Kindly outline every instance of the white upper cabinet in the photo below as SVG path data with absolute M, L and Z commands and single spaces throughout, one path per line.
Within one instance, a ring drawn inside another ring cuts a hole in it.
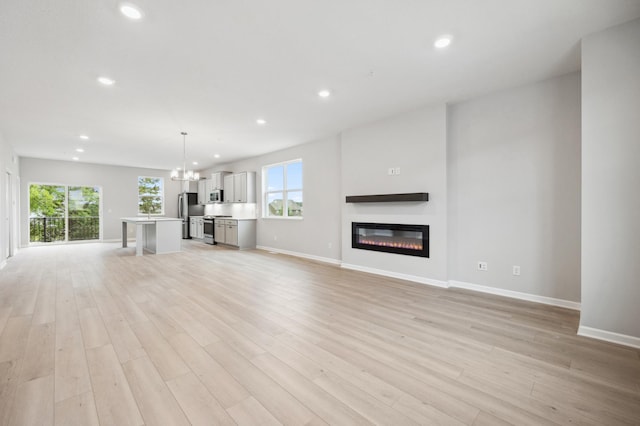
M 234 174 L 234 202 L 243 203 L 247 203 L 247 174 L 245 173 Z
M 242 172 L 231 175 L 224 176 L 224 201 L 228 203 L 256 203 L 256 172 Z
M 208 180 L 206 179 L 202 179 L 198 181 L 198 204 L 206 204 L 208 201 L 208 195 L 209 191 L 207 191 L 207 184 Z
M 201 179 L 198 183 L 198 204 L 208 204 L 216 202 L 214 198 L 210 197 L 211 192 L 224 189 L 224 182 L 223 184 L 224 177 L 231 174 L 230 172 L 223 171 L 219 172 L 212 173 L 210 178 L 205 179 Z
M 212 173 L 211 177 L 212 185 L 212 190 L 222 190 L 226 189 L 224 186 L 224 177 L 231 174 L 231 172 L 223 171 L 218 172 Z
M 234 175 L 229 174 L 231 175 L 228 175 L 224 176 L 224 188 L 223 192 L 224 200 L 225 203 L 230 203 L 234 202 L 235 198 L 234 189 Z

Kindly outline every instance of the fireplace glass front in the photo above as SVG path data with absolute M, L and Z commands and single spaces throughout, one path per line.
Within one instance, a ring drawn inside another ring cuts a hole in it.
M 429 257 L 429 225 L 411 225 L 395 224 L 373 223 L 362 223 L 352 222 L 352 248 L 385 252 L 422 257 Z

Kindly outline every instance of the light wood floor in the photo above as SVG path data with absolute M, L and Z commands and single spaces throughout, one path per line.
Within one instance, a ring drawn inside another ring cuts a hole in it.
M 133 257 L 133 248 L 123 249 L 116 244 L 87 244 L 23 249 L 0 273 L 0 425 L 78 425 L 265 424 L 504 425 L 584 424 L 593 425 L 640 424 L 640 351 L 576 336 L 578 312 L 457 290 L 446 290 L 380 277 L 260 251 L 237 251 L 188 242 L 184 253 L 156 256 Z

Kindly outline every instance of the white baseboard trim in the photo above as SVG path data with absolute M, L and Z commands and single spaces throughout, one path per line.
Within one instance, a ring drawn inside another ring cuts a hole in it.
M 576 310 L 580 310 L 581 304 L 577 302 L 543 296 L 536 295 L 492 287 L 479 285 L 460 281 L 450 280 L 448 285 L 453 288 L 460 288 L 485 293 L 497 295 L 517 299 L 534 302 L 555 306 Z
M 422 284 L 425 284 L 443 288 L 447 288 L 448 286 L 447 282 L 423 277 L 406 274 L 399 273 L 383 270 L 356 265 L 343 263 L 341 265 L 342 268 L 384 276 L 415 282 Z
M 1 261 L 0 264 L 0 270 L 4 268 L 7 264 L 6 258 L 5 260 Z
M 640 338 L 636 337 L 603 330 L 580 325 L 577 334 L 581 336 L 592 338 L 605 341 L 635 348 L 640 348 Z
M 340 265 L 340 260 L 334 259 L 313 255 L 297 252 L 285 250 L 264 246 L 259 245 L 255 247 L 260 250 L 266 251 L 298 257 L 330 264 L 336 265 Z

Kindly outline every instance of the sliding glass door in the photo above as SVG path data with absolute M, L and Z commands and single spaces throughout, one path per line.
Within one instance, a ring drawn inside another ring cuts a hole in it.
M 30 243 L 100 240 L 101 211 L 100 206 L 101 191 L 100 187 L 41 184 L 30 184 Z
M 70 186 L 68 189 L 68 241 L 91 240 L 95 240 L 100 239 L 100 189 L 97 187 L 91 187 Z

